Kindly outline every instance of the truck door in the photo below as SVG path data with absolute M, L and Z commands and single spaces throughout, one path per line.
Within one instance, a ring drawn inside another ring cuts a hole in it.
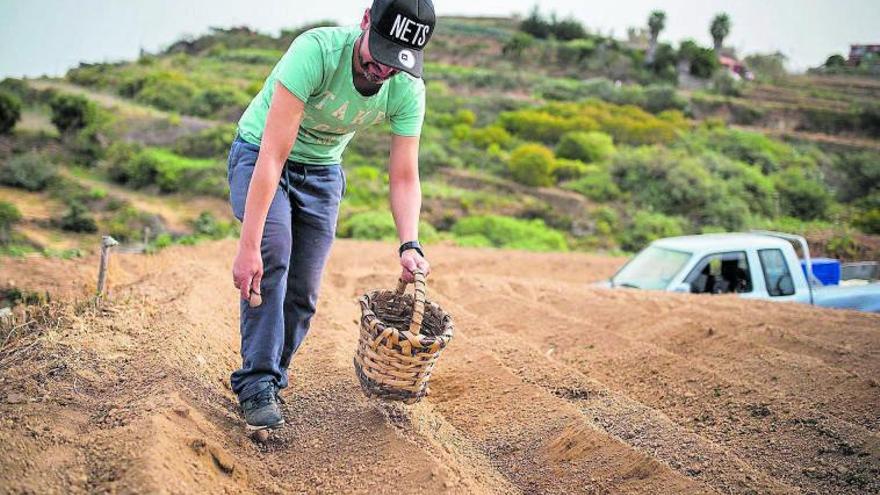
M 785 256 L 781 249 L 775 248 L 769 249 L 758 249 L 758 256 L 760 261 L 767 293 L 771 299 L 784 300 L 799 299 L 796 293 L 795 283 L 790 269 Z

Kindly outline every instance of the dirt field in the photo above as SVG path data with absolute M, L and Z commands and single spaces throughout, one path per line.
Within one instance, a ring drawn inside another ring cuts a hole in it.
M 430 252 L 435 271 L 429 279 L 429 296 L 454 315 L 457 333 L 434 373 L 431 397 L 412 407 L 381 404 L 362 396 L 351 363 L 356 341 L 357 297 L 369 289 L 393 286 L 396 274 L 393 245 L 340 241 L 335 245 L 311 334 L 294 360 L 284 406 L 287 424 L 263 445 L 248 439 L 227 382 L 229 373 L 239 365 L 237 295 L 230 276 L 234 240 L 171 248 L 153 256 L 117 254 L 111 267 L 112 303 L 102 310 L 71 302 L 31 316 L 32 323 L 0 334 L 0 493 L 626 493 L 880 493 L 880 315 L 714 297 L 594 289 L 586 283 L 611 275 L 622 260 L 579 254 L 542 254 L 435 247 Z M 39 258 L 1 261 L 0 281 L 66 298 L 79 296 L 91 286 L 97 264 L 93 258 L 66 261 Z

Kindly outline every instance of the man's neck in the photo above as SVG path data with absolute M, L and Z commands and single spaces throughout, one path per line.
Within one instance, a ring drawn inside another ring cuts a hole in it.
M 352 57 L 352 71 L 353 83 L 357 91 L 364 96 L 372 96 L 379 92 L 382 85 L 374 83 L 366 79 L 362 74 L 362 60 L 360 55 L 361 45 L 363 41 L 363 33 L 356 41 Z

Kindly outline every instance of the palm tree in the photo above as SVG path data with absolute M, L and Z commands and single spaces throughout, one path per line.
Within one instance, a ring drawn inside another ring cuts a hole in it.
M 656 52 L 658 36 L 665 26 L 665 20 L 666 16 L 664 11 L 655 10 L 651 12 L 648 20 L 648 24 L 650 35 L 649 47 L 646 57 L 646 64 L 651 65 L 654 61 Z
M 716 15 L 712 21 L 710 28 L 710 33 L 713 39 L 715 52 L 719 54 L 723 44 L 724 39 L 730 33 L 731 23 L 729 16 L 725 13 L 720 14 Z

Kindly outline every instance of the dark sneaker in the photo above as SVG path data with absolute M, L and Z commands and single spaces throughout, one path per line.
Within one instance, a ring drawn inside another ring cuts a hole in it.
M 270 386 L 241 402 L 241 406 L 248 428 L 253 429 L 275 428 L 284 424 L 284 422 L 279 405 L 279 398 L 274 386 Z

